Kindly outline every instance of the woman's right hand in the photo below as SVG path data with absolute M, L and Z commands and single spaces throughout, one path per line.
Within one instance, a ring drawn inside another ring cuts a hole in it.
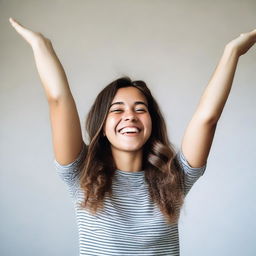
M 32 48 L 37 45 L 37 44 L 41 42 L 45 42 L 50 43 L 50 40 L 44 37 L 41 33 L 32 31 L 27 28 L 23 26 L 14 19 L 13 18 L 9 18 L 9 20 L 11 24 L 18 33 L 30 44 Z
M 256 42 L 256 29 L 253 30 L 249 32 L 240 34 L 240 36 L 236 38 L 227 44 L 226 47 L 227 49 L 232 51 L 236 53 L 238 57 L 239 57 L 247 52 Z

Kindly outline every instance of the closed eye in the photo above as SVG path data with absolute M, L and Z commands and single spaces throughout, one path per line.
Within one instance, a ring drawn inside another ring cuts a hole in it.
M 140 109 L 135 109 L 136 112 L 146 112 L 147 110 L 143 108 L 138 108 Z M 110 112 L 120 112 L 124 110 L 121 109 L 112 109 L 114 110 L 110 110 Z
M 115 109 L 117 110 L 112 110 L 109 112 L 114 112 L 123 111 L 121 109 Z
M 111 112 L 119 112 L 123 110 L 121 109 L 116 109 L 114 110 L 109 111 Z M 136 109 L 136 111 L 142 112 L 146 112 L 146 110 L 144 109 Z

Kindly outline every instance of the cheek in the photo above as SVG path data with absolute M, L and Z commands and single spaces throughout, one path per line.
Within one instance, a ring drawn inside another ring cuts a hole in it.
M 152 130 L 152 123 L 150 121 L 149 126 L 149 132 L 151 136 Z
M 149 131 L 153 130 L 152 129 L 152 122 L 151 117 L 149 117 L 145 119 L 145 124 Z
M 111 117 L 109 117 L 106 121 L 104 128 L 104 129 L 106 133 L 115 131 L 116 126 L 116 122 L 117 122 L 115 118 Z

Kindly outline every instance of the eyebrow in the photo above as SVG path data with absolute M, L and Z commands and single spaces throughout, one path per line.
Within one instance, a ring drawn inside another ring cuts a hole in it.
M 146 106 L 148 109 L 148 106 L 145 102 L 141 101 L 138 101 L 134 102 L 134 105 L 141 105 L 141 104 Z M 124 102 L 115 102 L 111 104 L 110 107 L 112 107 L 114 105 L 124 105 Z

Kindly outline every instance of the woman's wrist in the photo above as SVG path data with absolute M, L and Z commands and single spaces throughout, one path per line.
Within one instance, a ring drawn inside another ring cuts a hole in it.
M 229 55 L 235 57 L 235 58 L 239 58 L 240 56 L 238 49 L 234 46 L 233 46 L 231 42 L 227 44 L 224 49 L 224 53 L 225 55 Z
M 51 42 L 48 38 L 46 38 L 41 35 L 42 36 L 40 36 L 34 40 L 31 44 L 31 46 L 34 52 L 35 51 L 48 50 L 52 51 L 53 49 Z

